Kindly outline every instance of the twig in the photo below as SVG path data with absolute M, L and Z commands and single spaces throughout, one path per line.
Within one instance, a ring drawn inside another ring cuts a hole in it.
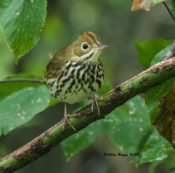
M 164 81 L 169 79 L 175 77 L 175 57 L 168 60 L 159 63 L 144 71 L 136 76 L 114 88 L 109 94 L 105 96 L 103 101 L 99 105 L 101 113 L 99 118 L 97 109 L 92 112 L 91 109 L 91 105 L 89 105 L 77 112 L 78 116 L 70 119 L 71 124 L 79 131 L 87 126 L 91 123 L 99 119 L 102 119 L 117 107 L 118 107 L 127 101 L 131 98 L 145 91 L 153 86 L 157 85 Z M 63 129 L 63 120 L 62 120 L 49 129 L 39 136 L 20 148 L 6 156 L 0 160 L 0 172 L 2 173 L 13 172 L 18 169 L 31 162 L 39 158 L 65 139 L 76 132 L 69 126 Z
M 39 79 L 27 78 L 15 78 L 11 79 L 2 79 L 1 78 L 0 83 L 16 82 L 25 82 L 38 83 L 45 84 L 46 83 L 43 79 Z
M 162 2 L 167 10 L 174 21 L 175 23 L 175 18 L 170 9 L 164 0 L 163 2 Z

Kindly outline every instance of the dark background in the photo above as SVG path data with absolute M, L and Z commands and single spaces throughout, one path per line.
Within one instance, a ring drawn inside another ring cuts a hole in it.
M 130 78 L 138 73 L 142 70 L 137 58 L 136 48 L 134 42 L 135 40 L 146 41 L 155 38 L 162 38 L 168 40 L 174 39 L 174 23 L 163 4 L 158 5 L 149 12 L 141 11 L 131 12 L 132 1 L 114 0 L 65 0 L 48 0 L 47 16 L 41 39 L 39 42 L 28 54 L 21 58 L 18 65 L 15 64 L 12 53 L 6 44 L 0 31 L 0 49 L 1 53 L 0 64 L 0 78 L 7 76 L 13 73 L 29 73 L 38 76 L 43 76 L 44 69 L 49 60 L 49 54 L 55 52 L 59 49 L 67 45 L 77 38 L 80 34 L 86 31 L 91 31 L 95 33 L 99 36 L 103 43 L 111 46 L 102 53 L 101 58 L 105 68 L 105 76 L 115 85 Z M 106 135 L 102 134 L 96 138 L 95 142 L 86 149 L 67 162 L 63 152 L 59 145 L 50 152 L 38 160 L 17 171 L 19 173 L 36 173 L 41 172 L 45 173 L 50 172 L 55 173 L 59 172 L 66 173 L 70 172 L 72 173 L 77 172 L 94 173 L 98 172 L 103 173 L 125 173 L 129 172 L 131 173 L 148 172 L 149 164 L 145 164 L 137 168 L 128 157 L 104 157 L 103 153 L 108 151 L 116 153 L 119 152 L 118 150 Z M 4 137 L 0 138 L 0 155 L 3 156 L 26 143 L 53 125 L 63 117 L 63 104 L 59 103 L 53 107 L 51 107 L 38 115 L 31 121 Z M 172 172 L 169 168 L 169 163 L 174 160 L 171 157 L 156 168 L 156 172 Z M 79 105 L 69 105 L 70 112 Z

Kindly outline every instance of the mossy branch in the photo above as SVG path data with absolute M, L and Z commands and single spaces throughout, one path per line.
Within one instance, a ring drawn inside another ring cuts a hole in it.
M 127 81 L 121 84 L 116 87 L 103 97 L 103 101 L 100 102 L 100 107 L 101 115 L 100 118 L 96 109 L 92 113 L 90 105 L 87 106 L 81 110 L 77 112 L 78 116 L 70 119 L 70 121 L 75 128 L 79 131 L 87 126 L 91 123 L 103 118 L 112 111 L 136 95 L 146 91 L 147 89 L 159 84 L 171 78 L 175 77 L 175 56 L 174 58 L 161 62 L 155 65 L 139 74 Z M 0 173 L 7 172 L 12 172 L 37 159 L 46 153 L 65 139 L 72 134 L 76 133 L 72 128 L 68 126 L 63 130 L 63 120 L 62 120 L 49 129 L 39 136 L 20 148 L 6 156 L 0 160 Z

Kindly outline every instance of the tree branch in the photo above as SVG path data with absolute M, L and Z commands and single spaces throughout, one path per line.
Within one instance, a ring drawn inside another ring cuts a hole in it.
M 46 83 L 43 79 L 39 79 L 27 78 L 11 78 L 13 79 L 9 78 L 11 79 L 4 79 L 0 80 L 0 83 L 16 82 L 27 82 L 38 83 L 45 84 Z
M 87 126 L 91 123 L 99 119 L 103 118 L 117 107 L 118 107 L 136 95 L 146 91 L 146 90 L 167 80 L 171 78 L 175 77 L 175 56 L 174 58 L 161 62 L 157 64 L 146 70 L 127 81 L 121 84 L 116 87 L 111 91 L 110 91 L 108 95 L 104 96 L 103 101 L 99 103 L 100 108 L 101 112 L 101 116 L 99 118 L 97 110 L 94 110 L 94 112 L 91 112 L 91 108 L 89 104 L 88 106 L 77 112 L 78 116 L 70 119 L 70 121 L 75 128 L 79 131 Z M 0 160 L 0 172 L 3 173 L 12 172 L 37 159 L 46 153 L 69 136 L 76 133 L 72 128 L 68 126 L 63 131 L 63 120 L 62 120 L 49 129 L 39 136 L 28 143 L 22 147 L 11 153 Z

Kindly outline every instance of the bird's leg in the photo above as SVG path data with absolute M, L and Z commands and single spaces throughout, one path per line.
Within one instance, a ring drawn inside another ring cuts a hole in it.
M 95 96 L 93 97 L 89 97 L 88 99 L 92 100 L 91 109 L 92 113 L 94 109 L 94 103 L 97 107 L 98 114 L 100 117 L 100 110 L 98 102 L 99 101 L 103 100 L 102 99 Z
M 70 118 L 72 117 L 68 114 L 67 113 L 67 106 L 65 102 L 64 105 L 64 128 L 63 126 L 64 130 L 67 122 L 75 132 L 76 130 L 76 128 L 70 123 L 69 118 Z

